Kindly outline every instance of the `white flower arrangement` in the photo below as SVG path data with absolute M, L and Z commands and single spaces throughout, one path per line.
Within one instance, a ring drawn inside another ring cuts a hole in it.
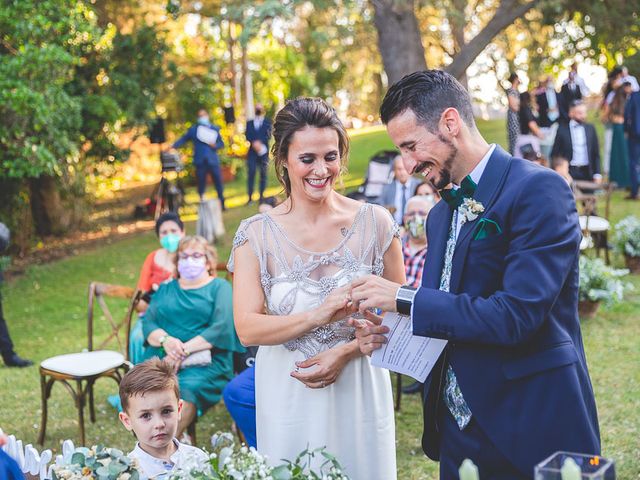
M 60 465 L 53 465 L 52 470 L 52 480 L 138 480 L 140 477 L 137 460 L 132 459 L 119 450 L 114 448 L 108 448 L 98 445 L 89 449 L 85 447 L 80 447 L 76 449 L 68 463 Z
M 592 259 L 584 256 L 580 256 L 579 263 L 579 299 L 595 302 L 603 302 L 609 305 L 622 301 L 625 293 L 633 288 L 631 284 L 622 281 L 620 278 L 630 273 L 628 269 L 615 269 L 606 265 L 602 259 L 598 258 Z
M 618 251 L 630 257 L 640 257 L 640 219 L 634 215 L 626 217 L 616 224 L 615 229 L 614 243 Z
M 485 209 L 482 203 L 475 200 L 471 198 L 465 198 L 459 208 L 459 213 L 461 220 L 461 224 L 464 225 L 468 221 L 473 221 L 477 219 L 480 214 L 484 212 Z
M 349 480 L 336 459 L 322 448 L 314 450 L 306 449 L 294 460 L 275 467 L 269 465 L 266 456 L 262 455 L 252 447 L 243 446 L 236 448 L 233 436 L 228 433 L 218 433 L 212 437 L 212 442 L 213 451 L 210 455 L 209 462 L 200 462 L 192 465 L 184 466 L 179 470 L 172 473 L 171 480 Z M 319 458 L 324 460 L 318 470 L 311 467 L 312 459 Z

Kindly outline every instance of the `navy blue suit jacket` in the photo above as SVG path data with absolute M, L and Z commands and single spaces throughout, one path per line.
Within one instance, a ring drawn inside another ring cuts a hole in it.
M 498 223 L 503 233 L 473 241 L 479 219 L 465 223 L 460 230 L 453 259 L 450 293 L 438 290 L 452 213 L 446 202 L 440 202 L 429 212 L 427 228 L 429 245 L 421 286 L 414 300 L 413 323 L 415 335 L 449 339 L 447 349 L 425 383 L 423 450 L 431 459 L 439 459 L 438 409 L 446 408 L 441 400 L 444 368 L 447 362 L 452 365 L 465 399 L 475 420 L 495 445 L 523 474 L 532 475 L 534 465 L 558 450 L 598 454 L 600 450 L 599 430 L 595 402 L 586 362 L 577 311 L 579 246 L 581 235 L 574 198 L 567 182 L 554 172 L 524 160 L 512 157 L 497 146 L 479 182 L 474 198 L 485 206 L 483 216 Z
M 270 142 L 272 128 L 271 121 L 265 117 L 259 129 L 255 129 L 253 120 L 248 120 L 246 127 L 245 134 L 247 141 L 252 142 L 256 140 L 259 140 L 269 148 L 269 140 Z M 255 159 L 259 158 L 258 154 L 254 150 L 252 146 L 250 146 L 248 155 L 250 159 L 255 158 Z
M 212 146 L 199 140 L 197 137 L 197 128 L 201 125 L 195 124 L 187 130 L 188 131 L 173 144 L 173 148 L 178 148 L 188 141 L 193 142 L 193 164 L 196 166 L 200 166 L 208 164 L 217 164 L 219 161 L 217 151 L 224 147 L 224 142 L 220 134 L 220 129 L 218 126 L 210 124 L 207 127 L 215 130 L 218 134 L 216 141 L 216 145 Z
M 625 130 L 631 138 L 637 141 L 640 140 L 640 92 L 633 92 L 629 98 L 625 106 L 624 118 L 625 120 Z

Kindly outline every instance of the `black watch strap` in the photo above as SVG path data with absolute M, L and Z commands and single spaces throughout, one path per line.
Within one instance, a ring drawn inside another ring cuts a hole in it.
M 398 312 L 403 315 L 410 315 L 413 303 L 413 301 L 417 291 L 417 288 L 411 287 L 406 285 L 399 288 L 396 297 L 396 308 Z

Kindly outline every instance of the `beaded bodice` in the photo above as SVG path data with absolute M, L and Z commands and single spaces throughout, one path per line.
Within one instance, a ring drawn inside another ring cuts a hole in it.
M 259 260 L 261 285 L 264 293 L 267 313 L 273 315 L 287 315 L 310 310 L 320 305 L 333 290 L 347 284 L 358 276 L 370 274 L 382 275 L 384 270 L 383 257 L 394 236 L 398 236 L 399 230 L 388 211 L 378 206 L 364 203 L 349 229 L 343 232 L 343 239 L 337 246 L 326 252 L 311 252 L 295 244 L 276 220 L 267 214 L 260 214 L 245 220 L 240 224 L 233 243 L 234 250 L 248 242 Z M 287 349 L 300 351 L 308 358 L 354 338 L 354 332 L 345 319 L 316 329 L 284 345 Z M 233 251 L 229 263 L 229 270 L 233 271 Z

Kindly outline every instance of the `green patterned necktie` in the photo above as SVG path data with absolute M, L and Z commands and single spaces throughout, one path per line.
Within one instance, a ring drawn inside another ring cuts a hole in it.
M 447 365 L 445 383 L 445 387 L 443 392 L 444 402 L 456 421 L 461 431 L 467 426 L 471 419 L 472 414 L 464 398 L 451 365 Z M 452 268 L 452 260 L 455 248 L 457 237 L 457 231 L 458 211 L 456 207 L 453 214 L 446 246 L 444 263 L 439 288 L 442 291 L 449 292 Z

